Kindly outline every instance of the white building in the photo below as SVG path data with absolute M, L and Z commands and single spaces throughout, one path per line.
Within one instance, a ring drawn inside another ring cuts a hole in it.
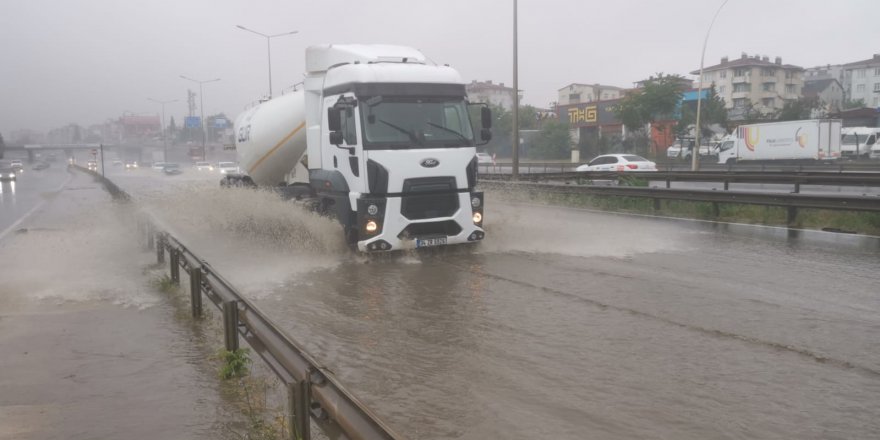
M 597 84 L 587 84 L 573 83 L 558 90 L 558 105 L 566 105 L 608 100 L 617 99 L 622 97 L 624 89 L 619 87 Z
M 743 53 L 740 59 L 729 60 L 727 56 L 722 58 L 720 64 L 703 68 L 703 76 L 700 80 L 704 89 L 715 83 L 718 96 L 723 97 L 732 119 L 736 119 L 741 113 L 750 104 L 756 109 L 768 114 L 782 109 L 786 101 L 795 100 L 801 97 L 804 80 L 802 67 L 782 63 L 782 57 L 777 57 L 772 61 L 766 56 L 749 56 Z M 697 75 L 699 70 L 690 73 Z
M 843 85 L 846 91 L 846 99 L 852 101 L 862 100 L 866 106 L 875 108 L 880 107 L 880 54 L 874 54 L 872 58 L 843 65 Z
M 837 113 L 842 110 L 844 97 L 844 89 L 838 80 L 834 78 L 827 78 L 815 80 L 809 79 L 805 81 L 802 93 L 805 98 L 814 98 L 818 99 L 821 108 L 813 110 L 811 117 L 824 117 L 831 114 Z
M 481 102 L 488 103 L 500 106 L 506 110 L 511 111 L 514 106 L 514 91 L 512 87 L 507 87 L 502 83 L 495 84 L 490 80 L 483 82 L 474 81 L 466 85 L 466 91 L 470 102 Z M 522 93 L 520 90 L 520 105 L 522 105 Z

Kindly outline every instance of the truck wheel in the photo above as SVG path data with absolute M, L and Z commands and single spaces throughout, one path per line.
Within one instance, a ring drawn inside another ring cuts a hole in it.
M 737 159 L 735 158 L 728 158 L 725 163 L 728 165 L 733 165 L 737 164 Z

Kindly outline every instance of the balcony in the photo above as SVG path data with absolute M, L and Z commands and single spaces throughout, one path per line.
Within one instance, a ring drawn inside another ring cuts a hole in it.
M 731 99 L 746 98 L 750 98 L 752 92 L 750 91 L 733 91 L 731 95 Z
M 731 79 L 733 84 L 742 83 L 751 83 L 751 79 L 750 76 L 735 76 Z

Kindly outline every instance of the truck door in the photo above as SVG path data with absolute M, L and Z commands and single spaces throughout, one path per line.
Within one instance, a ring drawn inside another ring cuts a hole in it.
M 363 148 L 359 136 L 360 130 L 359 113 L 357 107 L 352 106 L 341 109 L 341 129 L 343 136 L 343 142 L 338 146 L 330 146 L 330 167 L 342 174 L 348 184 L 350 192 L 364 192 L 364 176 L 365 172 L 363 160 Z M 328 99 L 328 107 L 332 107 L 336 99 Z M 354 95 L 344 97 L 354 100 Z

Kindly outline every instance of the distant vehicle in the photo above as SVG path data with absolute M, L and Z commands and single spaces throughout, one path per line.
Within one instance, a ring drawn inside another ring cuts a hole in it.
M 792 160 L 835 160 L 841 157 L 841 120 L 817 120 L 790 121 L 744 125 L 739 126 L 734 133 L 722 139 L 718 152 L 718 164 L 724 164 L 752 161 Z
M 598 156 L 586 164 L 577 167 L 576 171 L 580 172 L 593 171 L 624 172 L 652 172 L 657 171 L 655 162 L 650 161 L 640 156 L 629 154 L 610 154 Z
M 46 169 L 50 167 L 49 163 L 44 161 L 40 161 L 35 164 L 32 168 L 33 170 L 37 170 L 37 171 Z
M 196 162 L 194 167 L 195 167 L 197 171 L 213 171 L 214 167 L 208 162 Z
M 0 161 L 0 181 L 16 181 L 17 176 L 16 170 L 12 167 L 12 163 L 9 161 Z
M 137 169 L 139 167 L 138 162 L 134 161 L 126 161 L 124 165 L 127 170 Z
M 482 153 L 478 152 L 476 155 L 478 164 L 490 164 L 494 165 L 496 163 L 495 162 L 494 158 L 490 155 L 486 153 Z
M 97 167 L 97 162 L 93 160 L 89 160 L 87 164 L 87 168 L 90 170 L 95 171 L 97 171 L 98 165 Z
M 668 159 L 676 159 L 689 160 L 692 155 L 693 140 L 687 139 L 677 139 L 672 145 L 667 148 L 666 153 Z
M 113 162 L 112 160 L 112 165 L 115 166 L 123 166 L 123 162 L 120 160 L 114 160 Z
M 154 162 L 152 165 L 152 169 L 155 171 L 163 171 L 166 164 L 165 162 Z
M 239 169 L 238 165 L 234 162 L 218 162 L 218 168 L 221 174 L 231 174 L 238 173 Z
M 841 157 L 846 158 L 869 157 L 880 136 L 880 128 L 860 127 L 848 127 L 841 130 L 842 136 L 840 149 Z
M 164 163 L 164 165 L 162 169 L 165 174 L 168 175 L 175 175 L 180 174 L 183 172 L 182 171 L 179 164 L 175 163 Z

